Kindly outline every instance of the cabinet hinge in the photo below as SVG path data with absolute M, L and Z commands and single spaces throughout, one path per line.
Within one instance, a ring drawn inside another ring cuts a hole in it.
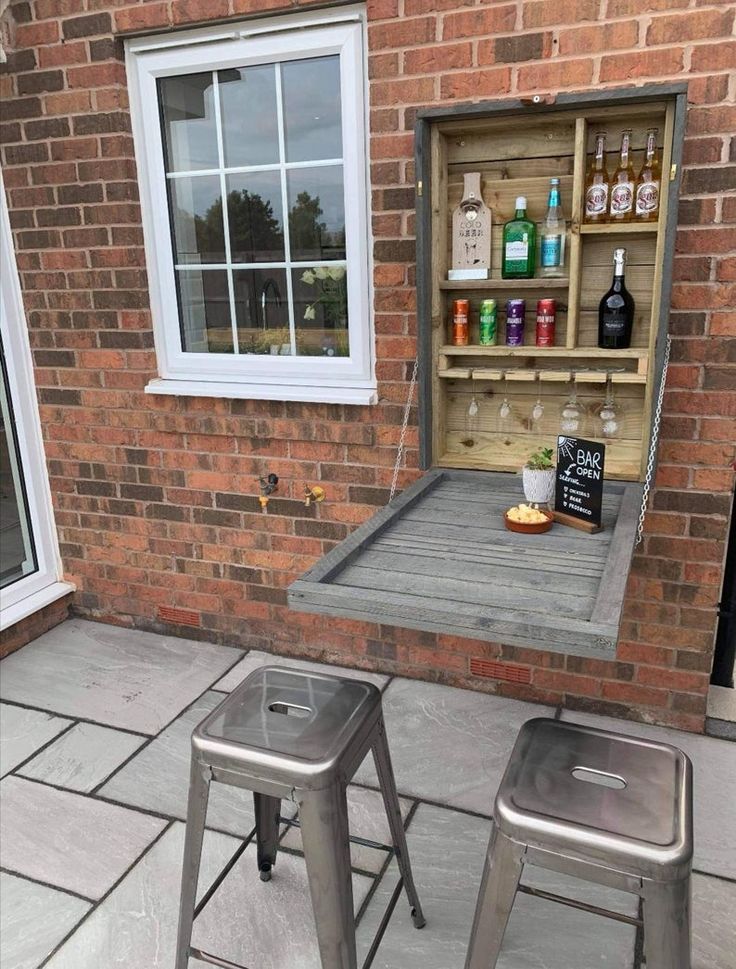
M 416 193 L 419 198 L 423 195 L 423 184 L 422 180 L 418 180 L 416 184 Z
M 670 181 L 674 181 L 676 177 L 677 173 L 677 165 L 676 163 L 672 163 L 670 171 Z

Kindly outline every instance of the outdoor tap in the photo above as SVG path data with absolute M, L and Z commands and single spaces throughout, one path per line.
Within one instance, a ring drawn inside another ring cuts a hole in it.
M 325 497 L 325 490 L 320 486 L 313 486 L 305 485 L 304 492 L 305 506 L 309 507 L 312 501 L 319 503 L 323 501 Z
M 262 513 L 266 514 L 269 497 L 277 490 L 279 480 L 277 475 L 272 473 L 265 477 L 259 477 L 260 491 L 259 502 L 261 507 Z

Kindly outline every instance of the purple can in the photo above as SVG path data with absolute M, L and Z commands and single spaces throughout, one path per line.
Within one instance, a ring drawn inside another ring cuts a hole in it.
M 506 337 L 506 346 L 522 346 L 524 342 L 525 306 L 525 299 L 512 299 L 507 302 Z

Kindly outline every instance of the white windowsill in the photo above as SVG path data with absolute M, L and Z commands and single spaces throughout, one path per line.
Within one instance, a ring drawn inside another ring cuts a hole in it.
M 371 405 L 377 402 L 376 385 L 363 387 L 347 386 L 305 386 L 247 383 L 242 384 L 222 381 L 199 381 L 158 378 L 150 381 L 145 388 L 145 393 L 154 394 L 201 397 L 312 402 L 325 403 L 339 403 L 357 405 Z
M 76 590 L 76 585 L 63 581 L 57 581 L 7 607 L 0 610 L 0 630 L 6 629 L 66 595 Z

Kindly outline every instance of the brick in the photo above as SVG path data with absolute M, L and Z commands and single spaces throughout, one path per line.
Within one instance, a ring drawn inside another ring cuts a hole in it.
M 560 87 L 573 87 L 591 82 L 593 73 L 593 60 L 576 60 L 574 61 L 548 61 L 519 68 L 517 84 L 519 91 L 533 90 L 538 91 L 550 91 Z
M 49 156 L 48 144 L 39 142 L 5 147 L 3 152 L 6 165 L 14 165 L 43 162 L 47 160 Z
M 172 22 L 178 24 L 219 19 L 227 17 L 229 13 L 227 0 L 172 0 L 171 5 Z
M 44 20 L 44 21 L 20 24 L 15 28 L 15 42 L 18 49 L 38 47 L 47 44 L 54 44 L 60 39 L 59 24 L 57 20 Z
M 112 85 L 124 85 L 126 81 L 126 73 L 124 64 L 119 62 L 108 62 L 71 68 L 67 69 L 67 80 L 69 88 L 94 88 Z
M 720 70 L 736 70 L 736 42 L 732 41 L 728 42 L 721 40 L 715 44 L 699 44 L 693 47 L 691 57 L 691 71 L 704 71 L 710 73 Z
M 516 5 L 510 3 L 491 7 L 479 8 L 458 13 L 446 14 L 442 20 L 442 39 L 473 39 L 484 35 L 510 32 L 514 30 L 516 18 Z
M 726 165 L 724 166 L 710 166 L 706 168 L 699 168 L 689 167 L 683 172 L 682 191 L 683 195 L 710 194 L 717 194 L 736 191 L 736 165 Z
M 5 122 L 18 119 L 22 119 L 38 117 L 42 114 L 42 107 L 40 98 L 36 97 L 31 97 L 27 98 L 15 98 L 3 104 L 2 120 Z
M 653 18 L 647 31 L 646 41 L 647 45 L 673 44 L 689 44 L 696 40 L 731 36 L 734 19 L 734 10 L 702 10 L 679 14 L 669 13 L 665 16 Z
M 153 3 L 149 2 L 144 5 L 138 5 L 121 9 L 115 12 L 115 30 L 121 33 L 169 26 L 169 20 L 168 3 Z
M 71 43 L 43 46 L 38 49 L 39 66 L 43 68 L 49 67 L 64 66 L 71 64 L 85 63 L 88 59 L 86 43 L 82 41 Z
M 109 113 L 97 113 L 73 118 L 74 135 L 98 134 L 123 131 L 130 131 L 130 118 L 128 114 L 121 112 L 113 112 Z
M 440 97 L 444 99 L 463 99 L 482 96 L 496 97 L 509 92 L 511 88 L 511 72 L 509 68 L 499 68 L 497 69 L 479 69 L 465 73 L 453 73 L 444 75 L 441 79 Z
M 606 24 L 559 30 L 558 51 L 561 56 L 578 55 L 582 52 L 590 54 L 635 47 L 637 43 L 639 26 L 638 22 L 634 19 Z
M 68 118 L 47 118 L 42 120 L 25 122 L 24 127 L 24 132 L 27 140 L 31 141 L 45 139 L 60 138 L 67 137 L 70 133 L 70 128 Z
M 681 47 L 662 50 L 648 50 L 632 53 L 620 53 L 615 55 L 605 56 L 601 59 L 600 78 L 601 82 L 616 81 L 621 81 L 646 77 L 653 77 L 660 78 L 666 75 L 679 73 L 683 67 L 683 53 Z
M 89 15 L 70 18 L 62 21 L 62 32 L 65 39 L 97 36 L 112 32 L 112 21 L 109 13 L 102 12 Z
M 419 17 L 415 18 L 404 18 L 387 23 L 369 25 L 368 32 L 369 48 L 374 51 L 385 50 L 395 48 L 402 48 L 413 45 L 426 43 L 435 39 L 436 27 L 436 19 L 432 17 Z
M 403 59 L 403 73 L 408 75 L 430 73 L 462 68 L 470 67 L 472 63 L 472 43 L 432 45 L 405 51 Z
M 568 0 L 566 4 L 561 4 L 556 0 L 526 0 L 523 7 L 523 26 L 534 28 L 564 23 L 579 23 L 585 21 L 593 21 L 597 19 L 599 5 L 597 0 Z
M 541 33 L 521 34 L 481 41 L 478 46 L 478 64 L 501 63 L 513 63 L 539 59 L 550 53 L 552 41 L 552 34 Z

